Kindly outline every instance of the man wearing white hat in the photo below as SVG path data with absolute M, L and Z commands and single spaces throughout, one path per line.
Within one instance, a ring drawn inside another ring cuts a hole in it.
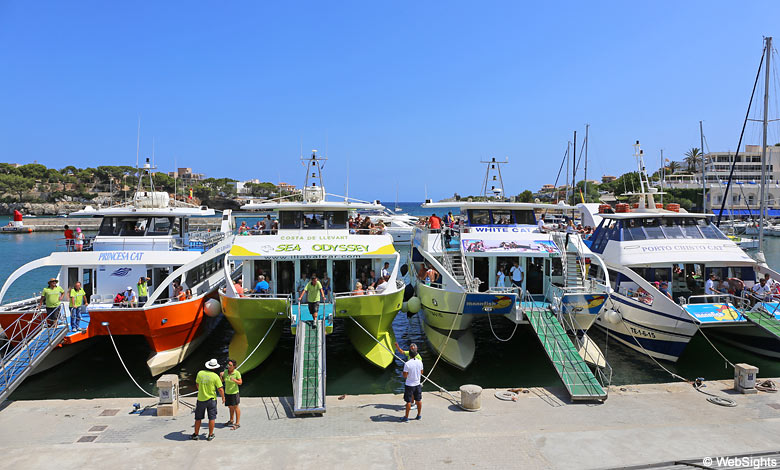
M 217 413 L 216 397 L 218 392 L 222 400 L 223 406 L 225 403 L 225 396 L 222 382 L 219 376 L 215 371 L 221 367 L 216 359 L 212 359 L 205 363 L 206 370 L 199 371 L 196 378 L 196 387 L 198 391 L 197 403 L 195 409 L 194 433 L 190 436 L 192 440 L 198 440 L 201 422 L 207 412 L 208 414 L 208 423 L 209 433 L 206 440 L 210 441 L 214 439 L 214 430 Z
M 138 299 L 137 295 L 133 290 L 131 286 L 127 286 L 127 288 L 125 294 L 125 301 L 127 302 L 127 306 L 130 307 L 136 307 L 138 303 Z

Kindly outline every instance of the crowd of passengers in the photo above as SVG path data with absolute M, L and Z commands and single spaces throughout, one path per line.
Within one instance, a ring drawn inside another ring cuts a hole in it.
M 358 214 L 355 216 L 350 216 L 348 220 L 348 226 L 351 234 L 368 235 L 380 235 L 386 233 L 386 226 L 383 220 L 378 220 L 374 223 L 369 216 L 362 216 Z M 279 223 L 277 219 L 272 219 L 269 214 L 266 218 L 258 220 L 253 226 L 249 226 L 246 221 L 242 221 L 237 231 L 238 235 L 277 235 L 279 228 Z M 312 225 L 316 225 L 316 220 L 312 219 Z
M 274 235 L 278 233 L 279 223 L 277 219 L 272 219 L 270 215 L 267 215 L 267 217 L 259 220 L 251 227 L 244 221 L 242 221 L 240 226 L 237 231 L 238 235 Z
M 362 217 L 359 213 L 355 216 L 349 216 L 348 223 L 349 229 L 351 234 L 368 235 L 380 235 L 386 233 L 386 224 L 380 219 L 375 222 L 372 221 L 369 216 Z
M 745 282 L 737 277 L 722 279 L 712 272 L 704 284 L 704 296 L 732 296 L 738 298 L 745 298 L 753 303 L 762 301 L 767 302 L 780 300 L 780 282 L 773 279 L 767 274 L 751 287 L 746 289 Z M 628 292 L 628 295 L 646 304 L 651 305 L 653 301 L 652 295 L 640 286 L 635 292 Z M 669 282 L 664 280 L 650 282 L 662 295 L 674 300 L 669 290 Z M 686 276 L 686 283 L 688 288 L 692 293 L 697 291 L 697 281 L 692 272 Z M 682 273 L 682 269 L 675 265 L 673 274 L 678 275 Z M 705 301 L 717 301 L 717 298 L 709 299 L 705 297 Z
M 594 231 L 594 227 L 577 224 L 575 225 L 573 219 L 567 217 L 563 223 L 547 223 L 544 219 L 544 212 L 538 217 L 537 224 L 538 232 L 545 233 L 559 231 L 569 233 L 577 233 L 587 239 Z M 418 225 L 434 230 L 444 230 L 447 232 L 453 232 L 457 226 L 459 232 L 462 228 L 464 223 L 463 217 L 453 216 L 452 212 L 449 212 L 442 218 L 433 213 L 430 217 L 421 217 L 418 221 Z M 493 221 L 493 225 L 511 225 L 512 221 L 508 215 L 498 217 L 498 219 Z

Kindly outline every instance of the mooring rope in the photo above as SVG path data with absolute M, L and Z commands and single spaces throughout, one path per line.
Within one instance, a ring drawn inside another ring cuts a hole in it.
M 148 396 L 152 398 L 157 398 L 157 396 L 150 393 L 143 389 L 133 377 L 130 372 L 122 358 L 114 339 L 109 327 L 107 321 L 105 325 L 112 343 L 118 357 L 122 365 L 128 376 L 138 389 Z

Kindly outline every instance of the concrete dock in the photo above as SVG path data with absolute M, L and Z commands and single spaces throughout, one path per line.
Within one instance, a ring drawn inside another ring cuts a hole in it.
M 25 227 L 30 227 L 35 232 L 54 232 L 63 231 L 66 224 L 72 229 L 79 227 L 88 232 L 98 231 L 102 218 L 78 217 L 37 217 L 31 218 L 25 217 L 23 221 Z M 221 216 L 205 217 L 191 218 L 189 224 L 191 228 L 195 230 L 218 229 L 221 223 Z M 13 234 L 11 231 L 7 233 Z
M 154 408 L 140 414 L 130 414 L 133 402 L 154 406 L 156 399 L 117 399 L 22 401 L 6 403 L 0 413 L 0 449 L 4 468 L 102 468 L 114 470 L 128 468 L 316 468 L 425 469 L 452 468 L 593 469 L 655 464 L 693 458 L 700 466 L 702 458 L 780 451 L 780 395 L 761 392 L 753 395 L 734 394 L 731 381 L 707 382 L 705 390 L 735 400 L 739 406 L 729 408 L 708 403 L 705 395 L 682 383 L 613 387 L 604 404 L 569 404 L 562 389 L 529 388 L 513 402 L 496 399 L 493 390 L 483 390 L 481 411 L 463 412 L 448 396 L 437 393 L 424 393 L 422 421 L 400 422 L 403 398 L 399 395 L 328 396 L 325 415 L 300 418 L 292 417 L 290 398 L 242 398 L 242 427 L 234 431 L 222 426 L 229 414 L 220 404 L 215 441 L 189 441 L 194 419 L 189 408 L 182 407 L 177 417 L 157 417 Z

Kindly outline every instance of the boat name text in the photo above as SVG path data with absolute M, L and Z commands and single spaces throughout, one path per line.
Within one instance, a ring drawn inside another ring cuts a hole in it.
M 140 261 L 145 253 L 141 252 L 126 252 L 119 251 L 115 252 L 100 252 L 98 260 L 101 261 Z

